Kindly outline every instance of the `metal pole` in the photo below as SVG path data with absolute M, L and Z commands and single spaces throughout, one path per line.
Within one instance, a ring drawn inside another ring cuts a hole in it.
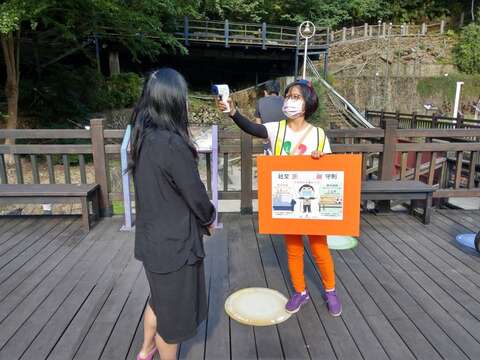
M 303 70 L 303 79 L 306 79 L 306 72 L 307 56 L 308 40 L 308 38 L 306 38 L 305 41 L 304 59 Z
M 455 98 L 454 109 L 452 117 L 456 119 L 458 116 L 459 102 L 460 100 L 461 88 L 464 83 L 459 81 L 456 83 L 456 93 Z M 456 124 L 456 120 L 453 120 L 454 124 Z

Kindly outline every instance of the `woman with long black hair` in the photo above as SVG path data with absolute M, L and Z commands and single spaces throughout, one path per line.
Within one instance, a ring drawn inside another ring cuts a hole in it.
M 174 69 L 164 68 L 152 73 L 145 83 L 142 95 L 134 111 L 132 119 L 133 126 L 130 170 L 134 178 L 136 209 L 135 257 L 143 263 L 150 289 L 150 296 L 144 315 L 144 342 L 136 360 L 152 360 L 157 350 L 162 360 L 176 359 L 178 344 L 194 336 L 198 326 L 206 317 L 207 309 L 203 259 L 205 255 L 202 239 L 203 235 L 210 233 L 216 215 L 214 207 L 210 201 L 197 169 L 198 154 L 188 131 L 187 86 L 183 77 Z

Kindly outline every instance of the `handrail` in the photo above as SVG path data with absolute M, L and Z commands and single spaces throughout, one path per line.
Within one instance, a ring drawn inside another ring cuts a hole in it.
M 307 65 L 313 73 L 317 81 L 318 81 L 328 90 L 330 95 L 334 98 L 332 102 L 338 110 L 339 110 L 343 113 L 347 112 L 347 116 L 353 121 L 355 125 L 359 127 L 370 128 L 376 128 L 368 121 L 367 121 L 363 115 L 346 99 L 341 95 L 321 76 L 311 60 L 307 56 Z M 338 101 L 341 105 L 337 104 Z

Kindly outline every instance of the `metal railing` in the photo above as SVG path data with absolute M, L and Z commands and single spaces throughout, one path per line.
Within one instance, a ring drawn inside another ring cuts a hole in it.
M 320 74 L 311 60 L 307 56 L 307 66 L 315 79 L 317 81 L 325 87 L 328 95 L 333 104 L 337 109 L 340 112 L 348 119 L 350 123 L 356 127 L 365 128 L 374 128 L 375 126 L 370 123 L 352 104 L 335 90 Z

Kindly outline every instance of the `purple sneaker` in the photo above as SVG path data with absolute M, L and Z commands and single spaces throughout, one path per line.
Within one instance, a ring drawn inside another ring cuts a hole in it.
M 329 313 L 333 316 L 336 317 L 340 316 L 342 311 L 342 306 L 339 298 L 335 290 L 331 291 L 329 291 L 325 293 L 325 299 Z
M 303 292 L 305 293 L 294 293 L 294 294 L 287 303 L 285 307 L 286 311 L 291 314 L 295 313 L 299 311 L 302 305 L 306 304 L 309 300 L 310 299 L 308 291 Z

